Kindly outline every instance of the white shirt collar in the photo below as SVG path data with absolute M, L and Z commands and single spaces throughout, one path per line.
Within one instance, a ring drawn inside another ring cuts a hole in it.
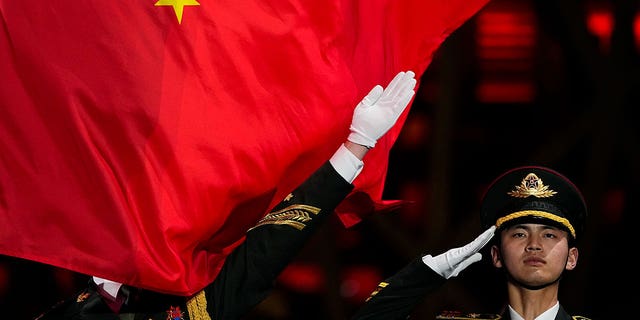
M 552 307 L 547 310 L 534 319 L 535 320 L 554 320 L 559 310 L 559 302 L 555 302 L 557 303 Z M 524 320 L 524 318 L 520 315 L 509 305 L 509 309 L 510 317 L 513 320 Z

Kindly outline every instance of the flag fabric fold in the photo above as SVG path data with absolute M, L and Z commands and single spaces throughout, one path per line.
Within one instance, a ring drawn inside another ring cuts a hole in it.
M 413 70 L 419 76 L 425 71 L 434 52 L 446 37 L 485 5 L 488 0 L 422 1 L 371 0 L 364 3 L 343 0 L 270 2 L 266 1 L 170 1 L 107 1 L 55 2 L 0 0 L 0 254 L 15 256 L 166 293 L 188 295 L 198 291 L 215 278 L 227 254 L 243 240 L 244 232 L 332 155 L 347 135 L 353 108 L 374 84 L 385 85 L 398 71 Z M 387 167 L 387 156 L 404 123 L 403 117 L 367 156 L 364 170 L 357 180 L 353 199 L 370 204 L 359 208 L 377 209 L 386 206 L 381 198 Z M 340 212 L 346 226 L 357 223 L 356 205 L 348 199 Z

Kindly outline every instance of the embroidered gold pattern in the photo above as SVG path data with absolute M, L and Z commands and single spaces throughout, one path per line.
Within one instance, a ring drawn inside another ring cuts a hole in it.
M 437 319 L 443 319 L 466 320 L 497 320 L 502 319 L 501 315 L 497 314 L 491 314 L 469 313 L 466 314 L 459 311 L 444 311 L 435 318 Z
M 205 295 L 204 290 L 202 290 L 187 301 L 187 309 L 189 314 L 189 318 L 193 320 L 211 320 L 211 318 L 207 311 L 207 303 Z
M 550 197 L 556 194 L 557 192 L 549 189 L 549 186 L 545 186 L 542 180 L 533 173 L 529 173 L 522 181 L 520 185 L 515 187 L 516 189 L 512 191 L 506 193 L 512 196 L 519 198 L 525 198 L 531 196 L 539 198 L 545 198 Z
M 496 227 L 499 228 L 503 224 L 508 221 L 518 218 L 528 216 L 533 216 L 540 217 L 555 221 L 559 223 L 568 228 L 571 234 L 575 239 L 576 233 L 574 228 L 569 221 L 569 220 L 547 212 L 535 210 L 524 210 L 522 211 L 518 211 L 497 219 L 496 223 Z
M 365 302 L 368 301 L 376 295 L 384 288 L 389 285 L 385 282 L 380 282 L 378 286 L 370 295 L 366 300 Z
M 79 303 L 85 301 L 90 295 L 91 294 L 87 292 L 83 292 L 77 296 L 76 302 Z
M 291 193 L 287 195 L 284 199 L 284 201 L 288 201 L 292 199 L 293 198 L 293 194 Z
M 293 205 L 281 210 L 272 212 L 267 215 L 263 218 L 253 227 L 250 230 L 263 225 L 272 224 L 289 225 L 299 230 L 303 230 L 307 223 L 313 219 L 312 217 L 318 214 L 321 210 L 318 208 L 311 206 L 310 205 L 298 205 Z

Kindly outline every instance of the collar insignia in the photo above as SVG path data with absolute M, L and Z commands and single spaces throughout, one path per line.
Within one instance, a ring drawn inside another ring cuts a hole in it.
M 183 313 L 180 309 L 180 307 L 175 307 L 171 306 L 169 310 L 167 312 L 167 320 L 183 320 Z

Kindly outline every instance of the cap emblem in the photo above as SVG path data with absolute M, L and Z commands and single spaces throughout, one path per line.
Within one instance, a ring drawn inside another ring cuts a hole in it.
M 507 192 L 507 194 L 513 197 L 520 198 L 525 198 L 531 196 L 539 198 L 545 198 L 550 197 L 556 194 L 557 192 L 549 189 L 549 186 L 544 185 L 543 181 L 534 173 L 530 173 L 522 180 L 521 185 L 515 186 L 515 190 Z

